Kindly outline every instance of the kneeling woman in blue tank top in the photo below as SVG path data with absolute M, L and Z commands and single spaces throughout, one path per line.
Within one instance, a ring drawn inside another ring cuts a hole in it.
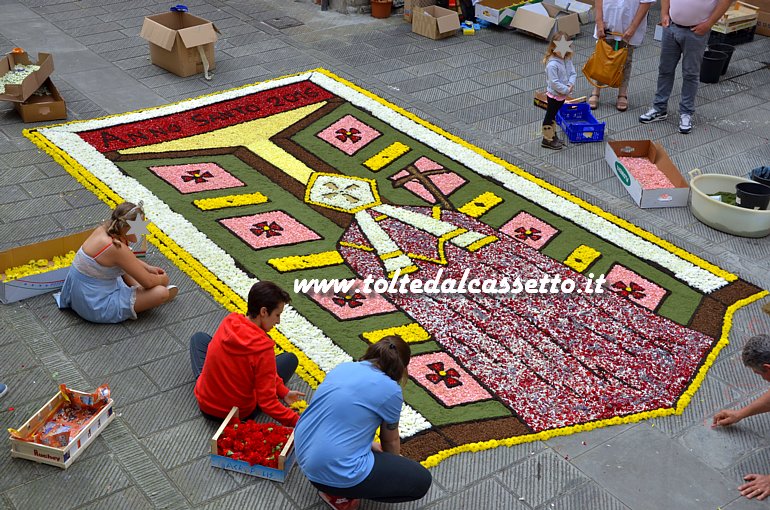
M 400 456 L 400 440 L 398 424 L 403 402 L 402 387 L 408 376 L 407 367 L 411 356 L 409 347 L 399 336 L 389 336 L 370 346 L 360 361 L 343 363 L 331 370 L 316 391 L 309 406 L 302 415 L 295 430 L 295 441 L 297 462 L 308 479 L 320 492 L 321 498 L 331 507 L 338 510 L 353 510 L 358 508 L 360 498 L 393 503 L 420 499 L 427 493 L 432 481 L 430 473 L 418 463 Z M 374 442 L 375 432 L 379 426 L 381 443 Z

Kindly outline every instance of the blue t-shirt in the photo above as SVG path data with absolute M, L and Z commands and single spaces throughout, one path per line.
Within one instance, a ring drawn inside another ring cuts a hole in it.
M 374 461 L 371 445 L 377 428 L 383 423 L 398 423 L 403 402 L 401 387 L 392 379 L 368 361 L 342 363 L 329 372 L 313 396 L 310 404 L 300 418 L 295 430 L 295 448 L 297 462 L 308 479 L 314 482 L 338 488 L 348 488 L 362 482 L 372 470 Z

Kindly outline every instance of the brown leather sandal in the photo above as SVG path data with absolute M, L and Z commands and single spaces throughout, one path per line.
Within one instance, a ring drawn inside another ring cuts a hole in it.
M 588 102 L 589 106 L 591 110 L 596 110 L 599 102 L 600 96 L 596 94 L 593 94 L 589 97 Z
M 617 101 L 616 104 L 616 109 L 619 111 L 623 112 L 627 110 L 628 108 L 628 100 L 627 96 L 623 95 L 618 95 Z

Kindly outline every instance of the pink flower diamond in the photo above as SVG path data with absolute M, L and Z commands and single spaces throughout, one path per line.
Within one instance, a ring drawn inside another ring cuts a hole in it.
M 408 369 L 410 377 L 446 406 L 460 405 L 493 398 L 476 380 L 460 367 L 454 359 L 443 352 L 415 356 L 411 358 Z
M 357 279 L 348 293 L 339 293 L 329 292 L 325 294 L 315 293 L 308 293 L 307 295 L 322 307 L 339 319 L 344 320 L 370 316 L 397 311 L 396 307 L 381 295 L 375 292 L 367 293 L 362 292 L 363 286 L 363 280 Z
M 444 196 L 448 196 L 460 187 L 467 182 L 464 178 L 453 172 L 446 169 L 440 164 L 425 157 L 421 157 L 413 164 L 421 174 L 431 171 L 443 171 L 440 173 L 433 173 L 424 177 L 433 183 L 436 187 Z M 404 187 L 431 204 L 435 204 L 437 201 L 433 195 L 420 181 L 415 178 L 404 183 Z M 389 178 L 393 181 L 397 181 L 409 175 L 409 171 L 404 169 Z
M 365 124 L 351 115 L 347 115 L 342 118 L 327 128 L 317 134 L 317 136 L 349 155 L 353 155 L 382 134 L 379 131 Z
M 560 231 L 549 224 L 525 212 L 520 212 L 500 228 L 501 232 L 538 250 L 544 246 Z
M 610 291 L 620 295 L 653 311 L 658 307 L 663 298 L 667 295 L 668 291 L 656 284 L 642 277 L 633 271 L 619 264 L 615 264 L 611 269 L 606 276 L 606 280 L 605 287 Z
M 245 184 L 215 163 L 192 164 L 148 167 L 152 172 L 184 194 L 211 190 L 224 189 L 245 186 Z
M 218 221 L 254 249 L 260 249 L 274 246 L 289 245 L 315 240 L 322 239 L 319 235 L 282 211 L 273 211 L 266 213 L 222 219 Z

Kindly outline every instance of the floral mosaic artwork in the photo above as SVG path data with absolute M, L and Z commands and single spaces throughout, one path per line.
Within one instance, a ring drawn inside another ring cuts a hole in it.
M 356 281 L 355 287 L 345 292 L 296 293 L 272 334 L 281 349 L 298 354 L 300 375 L 314 388 L 336 364 L 359 358 L 370 343 L 388 334 L 403 334 L 413 350 L 400 425 L 404 453 L 430 467 L 451 455 L 683 412 L 727 340 L 733 312 L 768 293 L 718 267 L 584 201 L 444 131 L 325 70 L 316 70 L 156 108 L 104 118 L 28 130 L 25 134 L 107 204 L 143 200 L 150 221 L 151 242 L 228 310 L 245 312 L 244 298 L 255 279 L 272 280 L 291 290 L 296 277 Z M 558 277 L 581 290 L 566 294 L 498 291 L 494 283 Z M 427 292 L 360 291 L 367 278 L 385 279 L 406 274 Z M 426 291 L 452 281 L 464 284 L 468 274 L 475 280 L 461 296 Z M 591 292 L 593 274 L 608 276 L 601 293 Z

